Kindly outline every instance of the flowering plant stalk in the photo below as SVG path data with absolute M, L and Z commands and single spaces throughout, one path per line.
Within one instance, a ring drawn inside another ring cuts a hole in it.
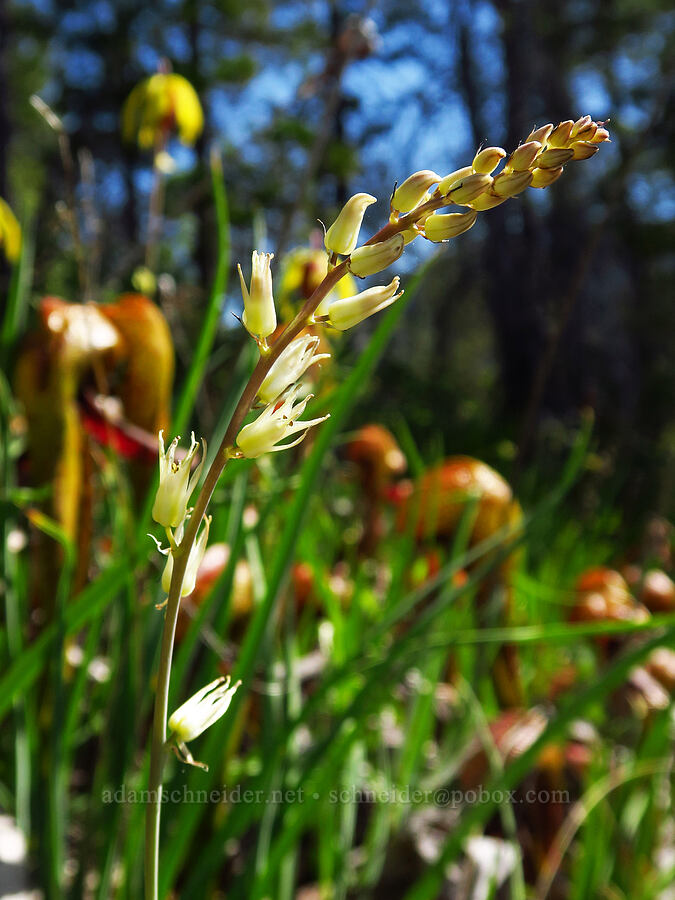
M 186 508 L 196 478 L 187 479 L 180 466 L 169 466 L 161 444 L 159 508 L 170 511 L 156 520 L 166 527 L 171 566 L 164 620 L 150 750 L 149 801 L 146 817 L 145 900 L 158 900 L 158 879 L 162 776 L 167 747 L 176 745 L 175 738 L 167 742 L 168 692 L 179 603 L 208 537 L 208 518 L 195 551 L 195 541 L 221 473 L 231 459 L 256 456 L 296 444 L 318 420 L 297 421 L 307 399 L 293 405 L 303 388 L 297 381 L 309 364 L 307 353 L 314 350 L 306 340 L 296 350 L 286 351 L 308 325 L 324 324 L 341 329 L 351 327 L 398 299 L 398 281 L 335 302 L 333 313 L 314 315 L 347 271 L 362 278 L 388 268 L 402 253 L 405 245 L 420 236 L 437 243 L 451 239 L 473 226 L 478 212 L 499 205 L 530 186 L 544 188 L 559 178 L 568 160 L 589 158 L 609 136 L 605 128 L 588 117 L 538 128 L 508 157 L 500 147 L 479 150 L 471 164 L 442 178 L 427 170 L 410 176 L 392 195 L 389 221 L 361 247 L 355 246 L 365 210 L 375 199 L 359 193 L 349 200 L 324 238 L 329 257 L 328 273 L 280 336 L 269 346 L 266 341 L 275 312 L 269 268 L 271 256 L 254 256 L 250 291 L 242 278 L 245 324 L 258 344 L 260 357 L 243 391 L 191 511 Z M 175 713 L 188 708 L 200 723 L 175 737 L 183 742 L 200 733 L 226 711 L 234 689 L 213 682 Z M 244 427 L 244 420 L 259 398 L 268 404 L 257 421 Z M 449 205 L 467 207 L 466 212 L 440 216 L 435 211 Z M 202 710 L 204 699 L 213 697 L 218 704 L 217 715 Z M 281 395 L 270 399 L 270 382 L 278 386 Z M 301 437 L 283 445 L 278 442 L 299 432 Z M 503 159 L 505 164 L 500 174 L 491 175 Z M 195 763 L 181 746 L 183 760 Z M 280 369 L 286 364 L 288 377 Z M 273 379 L 267 379 L 274 366 Z

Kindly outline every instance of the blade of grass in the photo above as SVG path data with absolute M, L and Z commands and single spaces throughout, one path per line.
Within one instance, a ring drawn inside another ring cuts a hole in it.
M 210 163 L 217 229 L 218 252 L 214 279 L 199 336 L 190 367 L 176 405 L 172 427 L 174 433 L 182 433 L 189 421 L 205 372 L 220 322 L 227 289 L 230 261 L 230 251 L 231 247 L 228 204 L 220 154 L 213 150 L 210 157 Z
M 242 688 L 235 695 L 229 717 L 234 717 L 247 693 L 247 689 L 257 663 L 263 634 L 291 564 L 308 503 L 321 469 L 324 458 L 382 353 L 407 305 L 415 294 L 415 289 L 424 272 L 422 268 L 402 298 L 384 314 L 368 345 L 336 394 L 331 416 L 322 426 L 313 449 L 303 465 L 300 484 L 294 496 L 268 577 L 268 590 L 246 633 L 233 678 L 243 680 Z M 161 874 L 160 893 L 166 893 L 184 859 L 200 818 L 200 809 L 190 808 L 181 823 L 181 827 L 166 844 Z M 207 736 L 207 751 L 203 757 L 209 761 L 223 745 L 217 729 L 212 729 Z
M 482 826 L 494 811 L 497 804 L 493 797 L 503 797 L 503 791 L 513 789 L 533 766 L 541 751 L 552 741 L 563 736 L 568 725 L 592 704 L 601 702 L 624 681 L 629 671 L 659 646 L 672 644 L 675 639 L 675 628 L 670 628 L 666 633 L 624 653 L 612 665 L 587 687 L 573 694 L 561 706 L 556 716 L 552 718 L 538 739 L 505 769 L 502 775 L 486 786 L 486 800 L 481 799 L 465 811 L 464 815 L 444 845 L 438 858 L 406 895 L 405 900 L 432 900 L 439 894 L 447 866 L 456 858 L 471 831 Z

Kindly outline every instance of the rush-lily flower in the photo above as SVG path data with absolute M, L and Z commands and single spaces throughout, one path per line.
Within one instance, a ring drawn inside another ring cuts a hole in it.
M 198 481 L 204 464 L 206 453 L 206 442 L 202 439 L 202 457 L 194 472 L 190 478 L 191 463 L 200 445 L 195 439 L 194 433 L 192 433 L 190 450 L 182 460 L 176 462 L 175 453 L 180 438 L 176 436 L 165 453 L 163 432 L 159 431 L 159 469 L 160 481 L 152 511 L 153 519 L 164 527 L 177 528 L 185 518 L 189 499 Z
M 208 540 L 211 517 L 205 517 L 203 526 L 190 551 L 184 574 L 181 590 L 181 597 L 189 596 L 195 589 L 197 574 L 205 553 Z M 168 557 L 161 579 L 162 590 L 168 595 L 170 590 L 174 561 L 171 548 L 162 548 L 161 544 L 153 535 L 149 535 L 155 542 L 160 553 Z M 179 546 L 183 536 L 184 527 L 182 522 L 174 534 L 174 543 Z
M 306 335 L 293 340 L 271 367 L 258 392 L 258 397 L 265 403 L 270 403 L 275 400 L 291 385 L 298 381 L 308 368 L 319 361 L 330 357 L 329 353 L 315 353 L 321 340 L 317 335 Z
M 250 334 L 259 339 L 264 339 L 275 331 L 277 323 L 272 284 L 271 265 L 273 254 L 252 251 L 252 270 L 250 286 L 250 292 L 246 285 L 240 264 L 238 265 L 241 287 L 244 304 L 243 323 Z
M 230 676 L 222 676 L 202 688 L 178 708 L 171 716 L 168 723 L 169 729 L 184 762 L 206 769 L 205 765 L 194 760 L 185 744 L 199 736 L 226 713 L 234 695 L 242 681 L 231 684 Z
M 388 285 L 370 288 L 352 297 L 333 302 L 329 308 L 327 320 L 336 329 L 344 331 L 358 324 L 370 316 L 384 309 L 393 303 L 402 295 L 403 291 L 397 292 L 401 280 L 396 276 Z
M 252 459 L 257 458 L 268 452 L 273 452 L 288 449 L 300 443 L 304 438 L 309 428 L 327 420 L 328 415 L 305 421 L 299 420 L 309 400 L 314 395 L 310 394 L 296 404 L 297 397 L 303 392 L 304 386 L 297 383 L 280 398 L 267 406 L 255 421 L 243 427 L 237 438 L 237 447 L 244 457 Z M 279 444 L 284 439 L 299 432 L 301 433 L 297 439 L 289 443 Z

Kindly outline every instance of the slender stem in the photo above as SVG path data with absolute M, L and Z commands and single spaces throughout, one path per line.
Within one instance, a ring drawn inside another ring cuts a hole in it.
M 265 355 L 261 356 L 237 404 L 218 451 L 209 469 L 182 539 L 174 554 L 174 563 L 163 629 L 152 730 L 149 781 L 149 800 L 146 815 L 145 876 L 145 900 L 158 900 L 159 842 L 160 835 L 162 779 L 166 747 L 166 726 L 171 666 L 175 632 L 180 603 L 181 588 L 188 559 L 201 522 L 244 419 L 254 403 L 259 389 L 270 368 L 289 344 L 307 325 L 318 306 L 347 272 L 349 263 L 345 260 L 331 269 L 295 317 Z M 371 244 L 385 239 L 408 228 L 422 215 L 442 205 L 442 197 L 434 195 L 428 202 L 397 221 L 388 223 L 366 243 Z
M 200 524 L 219 478 L 229 458 L 229 451 L 267 373 L 281 353 L 306 325 L 313 311 L 346 272 L 346 263 L 341 263 L 326 276 L 292 322 L 273 345 L 269 354 L 260 358 L 241 396 L 215 458 L 212 463 L 196 501 L 194 510 L 188 522 L 184 536 L 174 555 L 174 564 L 163 629 L 152 730 L 150 768 L 148 785 L 149 799 L 146 817 L 145 878 L 145 900 L 158 900 L 159 840 L 160 835 L 162 778 L 165 755 L 166 729 L 170 675 L 175 632 L 180 603 L 180 592 L 188 558 Z

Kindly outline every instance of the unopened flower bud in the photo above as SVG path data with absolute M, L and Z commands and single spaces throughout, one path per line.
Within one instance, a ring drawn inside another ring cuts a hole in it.
M 258 392 L 259 398 L 266 403 L 270 403 L 278 397 L 292 384 L 299 380 L 308 368 L 317 362 L 330 357 L 329 353 L 315 354 L 321 339 L 315 335 L 306 335 L 293 340 L 280 355 L 271 367 Z
M 573 157 L 573 149 L 568 149 L 558 148 L 556 149 L 546 149 L 537 159 L 537 167 L 543 169 L 552 168 L 556 168 L 562 165 Z
M 589 141 L 575 141 L 572 146 L 573 153 L 572 160 L 584 160 L 589 158 L 595 154 L 599 149 L 599 145 Z
M 490 175 L 506 155 L 506 151 L 499 147 L 489 147 L 481 150 L 477 153 L 473 160 L 472 164 L 473 172 Z
M 574 122 L 570 135 L 571 139 L 577 139 L 579 133 L 589 126 L 594 124 L 590 115 L 584 115 Z
M 505 202 L 507 198 L 494 195 L 490 192 L 486 192 L 477 197 L 471 204 L 472 208 L 477 211 L 485 211 L 493 208 Z
M 200 533 L 191 547 L 186 566 L 181 587 L 181 597 L 189 596 L 195 589 L 197 574 L 205 553 L 208 539 L 211 517 L 204 517 L 204 525 Z M 172 553 L 168 551 L 166 564 L 162 575 L 161 584 L 164 591 L 168 594 L 170 590 L 174 562 Z M 177 530 L 175 537 L 178 544 L 182 540 L 184 527 L 182 523 Z
M 243 323 L 249 333 L 263 339 L 275 331 L 277 322 L 273 294 L 271 269 L 270 265 L 274 254 L 259 253 L 253 250 L 252 259 L 252 271 L 250 287 L 250 293 L 247 288 L 240 264 L 238 265 L 241 287 L 244 304 Z
M 598 127 L 591 139 L 593 143 L 599 143 L 611 140 L 610 139 L 609 132 L 606 128 L 602 127 Z
M 328 317 L 330 324 L 335 328 L 342 331 L 346 330 L 358 324 L 370 316 L 382 310 L 396 301 L 402 295 L 402 291 L 397 293 L 400 281 L 396 276 L 388 285 L 368 289 L 352 297 L 336 301 L 330 307 Z
M 511 155 L 506 166 L 506 171 L 520 172 L 529 170 L 542 148 L 542 144 L 537 141 L 529 141 L 519 146 Z
M 574 124 L 573 120 L 567 120 L 560 123 L 553 129 L 546 142 L 548 147 L 553 148 L 563 148 L 567 146 Z
M 359 193 L 350 198 L 340 212 L 337 218 L 326 233 L 324 242 L 328 251 L 348 256 L 356 246 L 363 218 L 367 207 L 376 202 L 376 198 L 366 193 Z
M 204 687 L 178 708 L 171 716 L 168 723 L 170 730 L 178 740 L 184 743 L 193 740 L 225 714 L 231 703 L 234 694 L 240 685 L 240 680 L 230 687 L 230 677 L 222 676 Z
M 476 173 L 470 175 L 463 179 L 444 196 L 444 203 L 453 203 L 457 205 L 467 205 L 491 186 L 492 182 L 491 176 L 486 174 Z
M 389 266 L 399 258 L 403 251 L 405 243 L 403 235 L 399 233 L 384 241 L 369 245 L 365 245 L 353 251 L 348 261 L 348 267 L 351 273 L 361 278 L 378 273 Z
M 472 166 L 465 166 L 446 175 L 439 184 L 439 191 L 441 195 L 445 197 L 449 191 L 461 184 L 462 180 L 465 179 L 474 173 Z
M 433 242 L 441 242 L 449 240 L 457 236 L 470 229 L 477 219 L 477 213 L 474 209 L 466 213 L 453 213 L 445 215 L 434 214 L 427 219 L 425 225 L 425 236 Z
M 526 139 L 526 142 L 537 141 L 544 145 L 547 141 L 549 136 L 553 130 L 553 124 L 548 124 L 533 130 Z
M 495 178 L 492 188 L 493 192 L 501 197 L 508 198 L 516 195 L 524 190 L 532 182 L 532 173 L 529 171 L 519 171 L 508 173 L 502 173 Z
M 296 404 L 299 395 L 303 392 L 304 386 L 297 383 L 293 388 L 289 389 L 283 397 L 269 404 L 256 420 L 242 428 L 237 438 L 237 445 L 243 456 L 252 459 L 257 458 L 268 452 L 275 452 L 291 448 L 303 440 L 309 428 L 324 421 L 329 415 L 311 420 L 301 421 L 299 419 L 312 395 L 308 395 Z M 283 439 L 297 433 L 301 433 L 297 439 L 287 444 L 279 444 Z
M 152 518 L 162 526 L 174 528 L 179 526 L 185 518 L 189 499 L 199 479 L 204 463 L 206 452 L 206 444 L 202 439 L 202 459 L 190 478 L 191 463 L 200 445 L 192 434 L 191 446 L 184 458 L 179 461 L 175 461 L 175 452 L 179 441 L 178 437 L 173 440 L 165 453 L 163 431 L 159 431 L 159 483 L 152 511 Z
M 534 188 L 545 188 L 549 186 L 559 178 L 563 172 L 563 168 L 561 165 L 560 167 L 547 169 L 535 168 L 530 186 Z
M 392 208 L 402 213 L 406 213 L 418 206 L 431 186 L 441 181 L 441 177 L 431 170 L 421 170 L 408 177 L 394 192 L 391 203 Z

